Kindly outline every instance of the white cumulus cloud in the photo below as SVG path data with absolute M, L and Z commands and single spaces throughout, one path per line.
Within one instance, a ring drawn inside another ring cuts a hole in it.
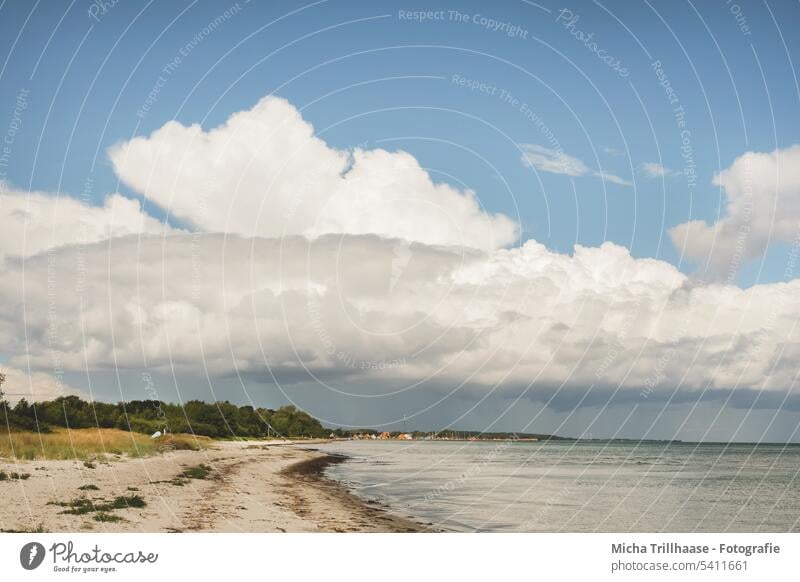
M 508 249 L 518 234 L 513 220 L 483 211 L 474 193 L 435 183 L 411 154 L 378 149 L 343 151 L 328 147 L 287 101 L 269 97 L 212 130 L 170 122 L 149 136 L 127 141 L 110 151 L 115 170 L 130 187 L 193 225 L 195 233 L 179 232 L 146 215 L 135 201 L 114 193 L 100 208 L 62 197 L 14 192 L 3 196 L 0 214 L 4 221 L 0 277 L 0 353 L 9 368 L 45 374 L 56 366 L 68 372 L 143 369 L 224 377 L 238 374 L 263 381 L 341 383 L 357 380 L 379 389 L 391 385 L 504 392 L 531 385 L 535 394 L 564 386 L 579 390 L 593 385 L 630 394 L 669 395 L 674 389 L 791 391 L 800 349 L 800 333 L 794 324 L 800 311 L 800 280 L 748 288 L 694 281 L 665 261 L 633 258 L 628 250 L 610 242 L 595 248 L 576 246 L 571 254 L 553 252 L 533 240 Z M 687 223 L 671 231 L 676 242 L 688 236 L 687 252 L 698 259 L 713 249 L 730 249 L 743 224 L 748 226 L 745 256 L 762 251 L 768 240 L 790 240 L 799 224 L 800 146 L 768 154 L 745 154 L 714 180 L 728 193 L 727 217 L 715 225 Z M 574 176 L 600 174 L 573 157 L 532 145 L 525 160 L 538 169 Z
M 66 245 L 86 244 L 132 234 L 154 234 L 176 232 L 172 228 L 146 214 L 138 202 L 118 194 L 106 196 L 103 206 L 94 206 L 62 194 L 58 195 L 39 192 L 27 192 L 16 190 L 7 190 L 0 193 L 0 261 L 6 257 L 22 257 L 34 255 L 45 250 Z
M 703 264 L 708 263 L 717 273 L 734 275 L 743 263 L 761 255 L 772 242 L 793 242 L 800 239 L 800 144 L 768 153 L 748 152 L 737 158 L 732 165 L 715 176 L 712 183 L 724 189 L 726 197 L 725 215 L 718 221 L 710 224 L 703 220 L 692 220 L 674 227 L 669 232 L 674 245 L 687 256 Z
M 187 127 L 173 120 L 151 134 L 119 144 L 109 152 L 115 171 L 128 186 L 204 231 L 237 233 L 249 236 L 276 236 L 300 234 L 312 237 L 328 233 L 373 234 L 433 244 L 465 246 L 487 250 L 509 246 L 518 238 L 518 225 L 506 216 L 485 213 L 474 192 L 458 190 L 447 184 L 435 183 L 414 157 L 406 152 L 356 148 L 352 151 L 334 149 L 315 135 L 313 127 L 301 117 L 300 112 L 286 100 L 271 96 L 263 98 L 252 109 L 234 114 L 222 125 L 207 131 L 196 124 Z
M 619 387 L 637 394 L 644 389 L 667 395 L 680 379 L 683 389 L 718 388 L 789 389 L 796 371 L 793 358 L 800 353 L 800 338 L 794 324 L 800 309 L 800 282 L 758 286 L 745 290 L 733 286 L 696 284 L 664 261 L 633 258 L 625 248 L 609 243 L 596 248 L 576 247 L 573 255 L 556 253 L 533 241 L 517 248 L 487 253 L 413 243 L 405 247 L 401 267 L 397 262 L 399 240 L 367 235 L 326 235 L 312 241 L 300 236 L 273 238 L 188 234 L 165 237 L 127 237 L 88 246 L 83 251 L 85 270 L 76 273 L 77 249 L 70 247 L 28 259 L 23 267 L 15 262 L 0 273 L 0 318 L 10 323 L 0 331 L 0 351 L 13 354 L 9 364 L 19 367 L 29 360 L 36 370 L 48 370 L 55 358 L 65 370 L 143 369 L 190 372 L 206 371 L 216 378 L 237 373 L 269 382 L 274 375 L 280 382 L 374 380 L 377 388 L 388 383 L 412 384 L 423 380 L 450 389 L 463 383 L 503 392 L 533 383 L 534 391 L 559 385 Z M 47 308 L 49 279 L 66 291 L 56 294 L 52 313 Z M 26 322 L 19 315 L 24 298 Z

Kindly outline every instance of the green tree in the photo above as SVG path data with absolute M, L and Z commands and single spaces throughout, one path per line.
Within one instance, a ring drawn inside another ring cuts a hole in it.
M 241 437 L 265 437 L 269 425 L 273 428 L 270 432 L 289 437 L 324 437 L 329 433 L 317 419 L 293 406 L 284 406 L 277 410 L 239 406 L 227 401 L 208 403 L 197 400 L 188 401 L 183 406 L 154 400 L 122 402 L 115 404 L 96 402 L 87 402 L 74 395 L 60 397 L 50 401 L 31 403 L 23 398 L 13 408 L 3 400 L 0 391 L 0 413 L 15 430 L 35 430 L 47 432 L 51 426 L 77 428 L 116 428 L 128 431 L 147 433 L 168 429 L 175 433 L 193 433 L 197 435 L 220 438 Z

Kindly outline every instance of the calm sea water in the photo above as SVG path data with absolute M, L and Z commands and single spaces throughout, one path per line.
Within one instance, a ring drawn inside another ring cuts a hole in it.
M 563 442 L 347 441 L 323 445 L 321 450 L 346 454 L 350 460 L 327 468 L 327 475 L 347 485 L 355 494 L 387 504 L 395 512 L 420 518 L 446 530 L 467 531 L 587 532 L 667 531 L 672 532 L 712 531 L 744 531 L 767 532 L 800 531 L 800 445 L 579 443 Z

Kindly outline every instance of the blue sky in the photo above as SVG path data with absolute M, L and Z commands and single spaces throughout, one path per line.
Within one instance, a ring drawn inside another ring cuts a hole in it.
M 89 2 L 57 3 L 4 2 L 0 39 L 5 55 L 0 100 L 11 104 L 22 88 L 30 91 L 24 126 L 16 141 L 8 179 L 14 186 L 80 195 L 90 174 L 96 200 L 120 187 L 104 153 L 114 143 L 155 130 L 170 119 L 212 127 L 270 93 L 287 98 L 331 145 L 398 148 L 413 153 L 437 180 L 465 184 L 476 191 L 487 210 L 520 218 L 524 239 L 533 238 L 556 250 L 570 252 L 573 244 L 596 245 L 607 239 L 629 247 L 636 257 L 658 257 L 678 264 L 678 255 L 664 231 L 692 217 L 712 222 L 723 209 L 723 192 L 711 184 L 712 176 L 746 151 L 770 151 L 800 142 L 797 123 L 798 85 L 790 59 L 797 51 L 796 35 L 776 34 L 776 24 L 796 20 L 799 5 L 740 2 L 740 21 L 727 3 L 607 3 L 462 3 L 330 2 L 312 3 L 240 3 L 212 34 L 205 35 L 166 79 L 147 115 L 136 115 L 168 65 L 206 25 L 234 4 L 205 2 L 142 3 L 121 1 L 103 13 Z M 552 145 L 521 109 L 526 105 L 549 127 L 565 152 L 590 166 L 635 181 L 635 187 L 617 185 L 589 176 L 574 178 L 541 172 L 538 177 L 519 163 L 518 144 Z M 639 170 L 640 164 L 654 162 L 681 171 L 681 135 L 651 63 L 660 61 L 685 111 L 697 170 L 697 186 L 689 190 L 686 178 L 646 179 Z M 779 244 L 769 252 L 762 271 L 759 259 L 741 271 L 740 284 L 780 280 L 787 250 Z M 621 78 L 571 33 L 576 30 L 594 34 L 597 45 L 622 63 L 630 75 Z M 514 36 L 486 28 L 476 14 L 520 28 Z M 421 22 L 401 17 L 400 12 L 441 11 L 440 19 Z M 495 94 L 453 83 L 454 74 L 495 89 Z M 570 30 L 558 18 L 565 7 L 580 18 Z M 452 10 L 469 17 L 461 23 Z

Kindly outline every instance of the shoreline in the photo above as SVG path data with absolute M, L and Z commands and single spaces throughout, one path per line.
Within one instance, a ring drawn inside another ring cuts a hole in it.
M 331 494 L 341 502 L 343 506 L 357 513 L 364 513 L 372 519 L 383 522 L 385 529 L 373 530 L 368 531 L 380 531 L 384 533 L 417 532 L 434 531 L 429 528 L 433 525 L 415 521 L 411 518 L 398 515 L 391 512 L 390 508 L 375 501 L 364 500 L 351 492 L 341 483 L 325 476 L 324 471 L 329 465 L 345 462 L 349 457 L 341 454 L 324 452 L 313 449 L 303 449 L 318 455 L 309 459 L 295 463 L 284 469 L 283 474 Z
M 216 441 L 211 448 L 198 451 L 177 451 L 144 458 L 124 458 L 98 462 L 91 468 L 80 461 L 11 461 L 0 458 L 0 471 L 20 476 L 0 482 L 0 530 L 7 532 L 280 532 L 410 532 L 430 531 L 427 525 L 393 514 L 386 506 L 360 499 L 341 484 L 324 476 L 324 469 L 332 463 L 345 461 L 345 457 L 307 448 L 315 442 L 233 441 Z

